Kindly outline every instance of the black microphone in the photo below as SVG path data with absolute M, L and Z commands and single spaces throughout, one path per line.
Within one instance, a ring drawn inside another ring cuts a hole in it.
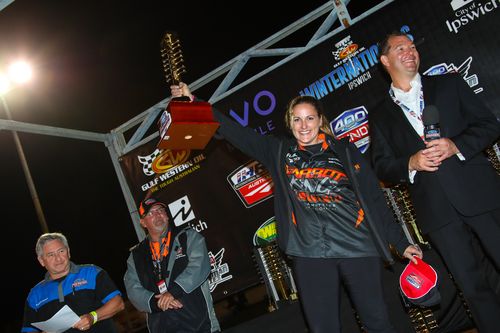
M 432 105 L 424 106 L 422 117 L 424 128 L 424 137 L 425 141 L 430 141 L 442 138 L 441 137 L 440 133 L 439 118 L 439 112 L 436 106 Z

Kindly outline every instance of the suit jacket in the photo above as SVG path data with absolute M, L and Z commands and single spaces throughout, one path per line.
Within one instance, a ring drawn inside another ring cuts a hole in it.
M 409 182 L 408 164 L 410 156 L 425 147 L 424 142 L 415 131 L 400 108 L 388 94 L 382 103 L 369 113 L 369 123 L 371 142 L 371 159 L 377 175 L 382 181 L 394 184 L 401 183 L 408 183 L 411 197 L 415 208 L 419 226 L 425 234 L 453 221 L 456 211 L 465 216 L 474 216 L 500 207 L 500 178 L 486 157 L 483 151 L 499 138 L 500 132 L 500 124 L 492 113 L 470 89 L 459 75 L 455 74 L 437 76 L 422 77 L 422 82 L 425 105 L 434 105 L 439 109 L 441 137 L 451 138 L 466 160 L 461 162 L 456 155 L 443 161 L 437 172 L 417 172 L 413 184 Z

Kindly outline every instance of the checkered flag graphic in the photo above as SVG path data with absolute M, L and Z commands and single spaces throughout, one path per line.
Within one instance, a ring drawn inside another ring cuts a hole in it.
M 156 149 L 152 154 L 145 156 L 137 156 L 137 157 L 139 161 L 143 166 L 143 171 L 145 175 L 150 176 L 154 175 L 155 173 L 152 169 L 152 162 L 161 154 L 162 150 L 160 149 Z
M 343 50 L 339 49 L 335 51 L 332 51 L 332 55 L 333 55 L 335 60 L 338 61 L 340 60 L 340 52 Z
M 342 60 L 341 58 L 341 54 L 346 48 L 352 44 L 353 44 L 353 41 L 351 39 L 351 35 L 347 36 L 343 39 L 336 43 L 334 46 L 337 49 L 334 51 L 332 51 L 332 55 L 333 55 L 335 60 L 338 61 Z

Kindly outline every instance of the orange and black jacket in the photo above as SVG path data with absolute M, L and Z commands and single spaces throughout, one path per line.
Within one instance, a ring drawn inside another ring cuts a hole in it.
M 321 233 L 313 233 L 305 232 L 304 228 L 310 228 L 314 220 L 307 209 L 296 209 L 301 206 L 297 201 L 297 194 L 293 191 L 286 173 L 287 155 L 297 144 L 295 138 L 280 137 L 269 135 L 260 135 L 250 127 L 243 127 L 214 108 L 214 117 L 221 123 L 218 131 L 227 140 L 244 153 L 258 160 L 265 165 L 272 177 L 274 184 L 274 206 L 278 235 L 278 244 L 285 253 L 292 256 L 309 257 L 336 257 L 335 253 L 323 252 L 325 241 Z M 345 140 L 336 140 L 326 135 L 326 141 L 328 148 L 332 150 L 342 165 L 361 208 L 375 248 L 383 259 L 389 262 L 393 261 L 392 256 L 388 248 L 388 243 L 392 244 L 399 253 L 403 253 L 409 243 L 400 227 L 394 220 L 393 214 L 387 205 L 385 198 L 378 181 L 369 163 L 354 145 Z

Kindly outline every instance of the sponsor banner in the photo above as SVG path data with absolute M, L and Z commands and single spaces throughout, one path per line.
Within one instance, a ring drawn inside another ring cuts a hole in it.
M 261 202 L 273 196 L 273 182 L 267 169 L 258 161 L 251 161 L 233 170 L 235 171 L 226 178 L 246 208 L 249 208 L 260 203 Z
M 178 227 L 190 226 L 195 230 L 203 234 L 206 240 L 212 267 L 212 272 L 209 282 L 213 297 L 217 300 L 260 283 L 260 277 L 252 259 L 253 251 L 253 236 L 260 223 L 269 215 L 267 211 L 272 210 L 269 202 L 262 212 L 256 208 L 267 198 L 272 196 L 272 186 L 267 170 L 257 161 L 242 163 L 249 158 L 237 151 L 225 141 L 213 139 L 204 150 L 162 150 L 156 148 L 156 142 L 149 143 L 121 157 L 121 165 L 136 203 L 140 202 L 145 196 L 154 195 L 167 206 L 171 225 Z M 245 168 L 246 172 L 239 173 L 240 190 L 248 202 L 248 208 L 244 205 L 232 186 L 226 183 L 232 173 Z M 246 187 L 255 191 L 254 195 L 249 195 L 251 191 L 246 192 L 240 188 Z M 257 211 L 248 214 L 249 209 Z M 262 186 L 265 181 L 268 186 Z
M 330 122 L 330 126 L 335 137 L 335 138 L 340 139 L 347 137 L 350 141 L 354 143 L 361 152 L 365 153 L 369 146 L 368 119 L 368 112 L 364 106 L 360 106 L 343 112 L 332 121 Z
M 459 34 L 461 30 L 468 25 L 479 24 L 482 19 L 486 16 L 493 16 L 496 14 L 498 20 L 498 15 L 497 11 L 499 6 L 498 0 L 483 1 L 465 0 L 451 0 L 450 5 L 453 11 L 453 17 L 451 17 L 445 21 L 449 32 Z
M 460 73 L 471 88 L 500 118 L 500 56 L 500 44 L 497 35 L 500 18 L 497 0 L 438 0 L 432 1 L 410 0 L 396 0 L 378 11 L 287 62 L 216 103 L 215 107 L 243 126 L 251 128 L 261 135 L 289 135 L 283 123 L 284 114 L 288 100 L 298 95 L 313 95 L 322 102 L 336 137 L 349 137 L 366 155 L 369 151 L 369 129 L 366 122 L 372 108 L 376 106 L 388 92 L 390 82 L 378 63 L 378 42 L 388 33 L 395 30 L 405 31 L 416 42 L 421 58 L 421 73 L 428 75 L 444 74 L 452 71 Z M 204 150 L 158 150 L 154 141 L 140 147 L 121 158 L 121 165 L 134 199 L 138 202 L 149 194 L 154 194 L 167 204 L 174 223 L 178 225 L 189 224 L 206 237 L 208 249 L 213 255 L 213 278 L 212 282 L 214 299 L 219 299 L 259 283 L 260 278 L 252 260 L 252 248 L 266 240 L 265 236 L 273 228 L 271 224 L 263 226 L 274 214 L 272 195 L 272 181 L 267 170 L 250 156 L 246 156 L 222 138 L 214 137 Z
M 273 216 L 260 225 L 256 231 L 253 238 L 253 245 L 259 247 L 268 245 L 276 240 L 277 236 L 277 232 L 276 223 L 275 217 Z
M 209 288 L 212 294 L 218 285 L 223 283 L 232 279 L 234 277 L 230 273 L 229 265 L 223 261 L 224 257 L 225 248 L 223 248 L 214 254 L 213 255 L 212 251 L 209 251 L 209 255 L 211 267 L 211 274 L 209 278 Z

